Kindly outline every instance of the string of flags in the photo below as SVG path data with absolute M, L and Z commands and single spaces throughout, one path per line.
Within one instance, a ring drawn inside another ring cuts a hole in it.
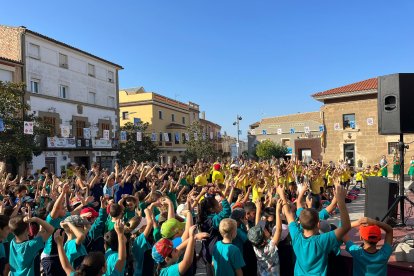
M 160 133 L 159 139 L 160 141 L 169 142 L 173 142 L 171 136 L 172 134 L 173 136 L 175 141 L 181 141 L 181 136 L 179 132 L 174 132 L 176 133 Z M 120 142 L 126 142 L 127 140 L 127 131 L 120 131 Z M 139 142 L 143 141 L 143 137 L 144 135 L 141 131 L 137 131 L 139 132 L 136 132 L 136 141 L 140 141 Z M 150 138 L 152 142 L 156 142 L 158 140 L 158 136 L 156 132 L 152 132 L 150 136 Z M 184 143 L 190 141 L 190 134 L 188 133 L 183 133 L 182 139 Z M 193 133 L 193 138 L 196 142 L 199 138 L 197 133 Z M 210 132 L 209 138 L 212 140 L 214 139 L 214 132 Z M 207 139 L 206 133 L 202 133 L 202 139 L 205 140 Z M 217 132 L 217 139 L 220 139 L 222 137 L 220 132 Z M 105 138 L 105 133 L 104 136 Z

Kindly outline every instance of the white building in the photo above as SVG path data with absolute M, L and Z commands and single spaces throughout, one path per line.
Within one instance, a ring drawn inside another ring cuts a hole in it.
M 23 79 L 27 85 L 26 99 L 31 108 L 31 112 L 40 117 L 52 128 L 48 136 L 41 139 L 45 146 L 42 154 L 34 158 L 28 168 L 33 172 L 45 166 L 59 175 L 69 162 L 83 164 L 88 167 L 92 161 L 96 161 L 104 167 L 112 167 L 114 158 L 116 154 L 116 131 L 119 127 L 118 89 L 118 70 L 124 69 L 121 66 L 56 40 L 23 27 L 14 27 L 0 26 L 0 32 L 16 32 L 20 33 L 21 59 L 24 65 Z

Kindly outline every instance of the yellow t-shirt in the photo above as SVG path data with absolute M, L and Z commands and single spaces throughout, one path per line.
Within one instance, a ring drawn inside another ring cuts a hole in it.
M 364 178 L 364 176 L 363 172 L 357 172 L 355 177 L 356 181 L 361 181 L 362 182 Z
M 223 184 L 224 182 L 224 178 L 223 174 L 219 171 L 213 171 L 212 176 L 212 183 L 216 183 L 216 179 L 218 182 L 218 184 Z
M 333 184 L 333 179 L 332 174 L 331 174 L 327 171 L 325 175 L 325 177 L 327 180 L 327 186 L 331 187 L 332 185 L 333 187 L 334 182 Z
M 282 186 L 283 186 L 287 189 L 288 187 L 287 182 L 287 178 L 285 177 L 279 177 L 278 180 L 279 184 L 278 182 L 277 185 Z
M 195 184 L 199 186 L 206 186 L 208 183 L 207 179 L 205 175 L 201 174 L 201 175 L 196 176 L 195 180 Z
M 314 194 L 320 194 L 320 188 L 324 186 L 324 181 L 322 177 L 320 176 L 316 178 L 311 184 L 311 192 Z
M 263 192 L 259 192 L 259 188 L 261 188 L 257 185 L 254 185 L 252 189 L 252 201 L 255 202 L 257 200 L 262 198 L 263 196 Z
M 191 175 L 187 175 L 186 178 L 187 183 L 191 185 L 194 184 L 194 179 Z

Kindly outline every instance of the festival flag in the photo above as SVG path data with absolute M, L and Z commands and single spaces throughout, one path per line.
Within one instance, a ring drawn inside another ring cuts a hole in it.
M 219 132 L 221 131 L 217 132 L 217 138 L 219 139 L 223 138 L 221 136 L 221 132 Z
M 91 137 L 91 132 L 90 128 L 83 128 L 83 133 L 84 139 L 90 139 Z
M 120 141 L 123 142 L 127 141 L 127 132 L 125 131 L 121 131 L 120 134 Z
M 263 129 L 262 132 L 263 135 L 267 135 L 267 130 Z
M 70 134 L 70 131 L 69 126 L 61 126 L 61 136 L 64 138 L 68 138 Z
M 185 141 L 189 141 L 189 133 L 185 133 Z
M 157 142 L 157 135 L 154 131 L 151 135 L 151 141 L 155 142 L 156 140 Z
M 280 128 L 277 129 L 277 134 L 280 135 L 282 134 L 282 129 Z
M 290 134 L 294 134 L 295 132 L 295 128 L 290 128 Z
M 105 140 L 109 140 L 109 130 L 103 130 L 103 139 Z
M 205 140 L 206 140 L 206 133 L 203 132 L 202 135 L 202 139 Z
M 164 133 L 164 141 L 166 142 L 170 142 L 170 141 L 168 133 Z
M 178 142 L 180 141 L 180 136 L 178 132 L 176 132 L 175 135 L 175 141 Z
M 195 131 L 194 136 L 194 140 L 197 141 L 198 139 L 198 135 Z
M 307 126 L 305 127 L 304 128 L 304 132 L 307 134 L 311 133 L 310 132 L 310 128 Z
M 32 135 L 33 133 L 33 122 L 25 121 L 24 122 L 24 134 Z
M 138 131 L 137 134 L 137 141 L 142 141 L 142 132 Z
M 2 118 L 0 118 L 0 132 L 1 132 L 5 131 L 4 122 Z
M 213 140 L 214 138 L 214 132 L 210 132 L 210 140 Z

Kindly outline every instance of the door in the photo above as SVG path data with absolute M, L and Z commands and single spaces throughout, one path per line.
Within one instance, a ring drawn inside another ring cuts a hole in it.
M 57 174 L 56 169 L 56 157 L 45 157 L 45 165 L 48 169 L 49 172 Z
M 350 167 L 354 167 L 355 157 L 355 144 L 344 144 L 344 159 L 345 161 Z
M 75 162 L 78 166 L 82 166 L 82 164 L 85 168 L 89 169 L 90 165 L 90 161 L 89 157 L 85 156 L 87 157 L 75 157 Z
M 302 162 L 309 163 L 312 159 L 312 155 L 311 157 L 312 152 L 311 149 L 302 149 L 300 153 L 301 154 L 301 158 Z

